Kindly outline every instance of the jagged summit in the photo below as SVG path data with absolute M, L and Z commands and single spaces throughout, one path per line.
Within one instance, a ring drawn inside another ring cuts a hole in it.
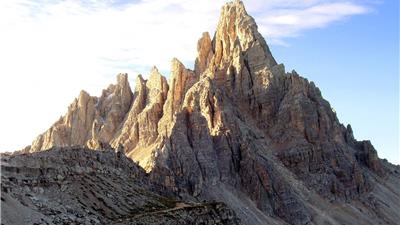
M 104 146 L 123 147 L 126 155 L 146 170 L 152 182 L 162 185 L 184 199 L 214 200 L 223 201 L 235 211 L 242 220 L 250 224 L 395 224 L 400 218 L 400 194 L 396 187 L 400 184 L 400 169 L 380 159 L 370 141 L 357 141 L 354 137 L 350 126 L 343 126 L 315 84 L 302 77 L 294 71 L 286 73 L 282 64 L 278 64 L 273 57 L 253 18 L 248 15 L 241 1 L 232 1 L 223 6 L 215 35 L 212 39 L 208 33 L 203 33 L 197 44 L 198 51 L 194 70 L 188 69 L 177 59 L 172 60 L 169 84 L 155 67 L 151 69 L 149 79 L 145 80 L 141 75 L 137 76 L 134 92 L 130 89 L 126 75 L 118 75 L 117 85 L 110 85 L 99 98 L 83 93 L 70 106 L 67 113 L 48 130 L 37 138 L 27 152 L 41 151 L 54 146 L 65 146 L 78 145 L 98 149 Z
M 239 73 L 241 68 L 238 68 L 234 60 L 238 60 L 239 57 L 257 66 L 256 70 L 271 68 L 277 64 L 271 53 L 267 44 L 262 36 L 258 31 L 257 25 L 252 17 L 248 15 L 241 1 L 232 1 L 223 6 L 215 35 L 211 41 L 209 34 L 206 32 L 199 41 L 197 46 L 198 54 L 195 65 L 195 70 L 197 74 L 201 74 L 206 70 L 208 65 L 211 67 L 216 67 L 224 72 L 230 69 L 230 66 L 234 66 Z M 210 71 L 211 75 L 216 71 Z
M 204 42 L 204 47 L 199 41 L 198 49 L 207 49 L 211 47 L 215 56 L 214 62 L 216 65 L 225 66 L 222 62 L 231 61 L 235 51 L 241 52 L 245 55 L 250 57 L 255 54 L 261 56 L 258 62 L 265 64 L 270 68 L 277 64 L 271 53 L 262 35 L 258 32 L 258 28 L 253 18 L 247 14 L 247 13 L 242 2 L 235 1 L 226 4 L 222 9 L 215 35 L 212 41 L 212 46 L 209 46 L 208 42 Z M 208 34 L 203 34 L 203 38 L 207 39 Z
M 234 1 L 226 4 L 222 9 L 215 36 L 213 40 L 216 57 L 216 64 L 220 63 L 223 60 L 228 60 L 232 55 L 228 54 L 234 52 L 236 48 L 244 53 L 245 57 L 250 57 L 257 55 L 261 57 L 255 63 L 260 63 L 269 68 L 277 64 L 271 53 L 263 37 L 258 31 L 257 25 L 252 17 L 248 15 L 242 2 L 240 1 Z

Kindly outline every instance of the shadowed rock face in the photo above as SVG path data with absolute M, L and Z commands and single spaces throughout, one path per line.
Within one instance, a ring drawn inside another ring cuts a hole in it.
M 225 4 L 222 10 L 215 35 L 212 39 L 208 33 L 204 33 L 197 44 L 198 54 L 193 72 L 177 60 L 173 58 L 169 86 L 164 78 L 154 67 L 148 80 L 138 77 L 135 92 L 131 93 L 128 84 L 119 78 L 117 86 L 110 86 L 100 98 L 91 97 L 83 92 L 71 106 L 67 114 L 44 134 L 39 137 L 26 151 L 32 152 L 46 149 L 51 146 L 62 146 L 75 144 L 100 147 L 104 145 L 118 146 L 123 145 L 127 156 L 138 162 L 149 174 L 152 181 L 163 185 L 183 198 L 192 198 L 225 201 L 247 224 L 380 224 L 395 224 L 400 218 L 400 194 L 398 190 L 399 180 L 399 168 L 379 159 L 376 151 L 369 141 L 356 141 L 350 126 L 343 126 L 315 84 L 300 76 L 294 71 L 286 73 L 283 64 L 278 64 L 273 57 L 253 18 L 247 14 L 242 2 L 236 1 Z M 106 101 L 113 92 L 112 100 Z M 381 209 L 377 210 L 376 204 L 380 204 Z

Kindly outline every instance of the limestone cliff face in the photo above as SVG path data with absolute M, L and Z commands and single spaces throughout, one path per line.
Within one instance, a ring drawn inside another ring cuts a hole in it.
M 80 94 L 69 107 L 67 113 L 62 117 L 48 130 L 34 141 L 28 151 L 31 152 L 48 149 L 54 146 L 83 146 L 87 145 L 90 147 L 95 148 L 99 146 L 103 143 L 108 143 L 113 139 L 115 134 L 129 109 L 132 102 L 132 93 L 127 78 L 127 74 L 119 74 L 117 77 L 117 84 L 111 86 L 104 90 L 100 98 L 90 96 L 87 92 L 83 91 Z
M 192 71 L 188 69 L 186 69 L 184 65 L 178 60 L 175 57 L 172 61 L 170 80 L 171 88 L 168 93 L 166 101 L 164 107 L 164 112 L 162 120 L 160 121 L 159 128 L 162 133 L 168 134 L 168 130 L 171 126 L 171 122 L 176 112 L 180 111 L 186 93 L 189 88 L 198 80 L 198 76 Z
M 146 148 L 154 143 L 158 135 L 158 122 L 162 116 L 164 104 L 167 98 L 168 88 L 168 84 L 165 77 L 161 75 L 156 67 L 152 67 L 148 80 L 144 80 L 141 75 L 137 76 L 135 91 L 133 94 L 128 81 L 127 74 L 119 74 L 117 77 L 117 84 L 111 85 L 103 91 L 101 97 L 93 97 L 84 91 L 81 91 L 80 95 L 70 106 L 66 115 L 62 117 L 48 130 L 37 138 L 25 151 L 32 152 L 49 149 L 54 146 L 86 146 L 92 149 L 102 149 L 111 146 L 115 147 L 124 146 L 125 152 L 129 155 L 136 154 L 134 150 L 140 148 Z M 178 74 L 180 66 L 184 67 L 180 63 L 177 67 Z M 145 154 L 140 154 L 146 158 Z
M 163 107 L 166 100 L 169 87 L 165 78 L 158 71 L 155 66 L 150 73 L 149 79 L 146 81 L 139 75 L 136 80 L 135 99 L 119 134 L 117 138 L 112 142 L 115 147 L 122 144 L 128 156 L 138 161 L 141 166 L 146 167 L 147 162 L 151 154 L 150 150 L 152 149 L 158 135 L 158 124 L 163 114 Z
M 44 150 L 52 146 L 81 145 L 97 148 L 102 145 L 123 146 L 127 156 L 138 162 L 150 175 L 152 181 L 162 184 L 184 198 L 213 199 L 223 201 L 233 208 L 240 217 L 249 224 L 375 224 L 380 223 L 395 224 L 399 218 L 400 206 L 394 202 L 400 199 L 399 193 L 392 190 L 393 185 L 400 183 L 398 169 L 379 159 L 375 149 L 369 141 L 356 141 L 350 126 L 343 126 L 315 84 L 300 76 L 294 71 L 288 73 L 282 64 L 278 64 L 273 57 L 253 18 L 247 14 L 242 2 L 236 1 L 225 4 L 222 10 L 215 35 L 212 39 L 208 33 L 203 33 L 197 45 L 198 52 L 193 72 L 176 59 L 172 60 L 169 86 L 165 78 L 154 67 L 150 73 L 149 80 L 144 80 L 140 75 L 136 80 L 135 92 L 131 93 L 125 75 L 118 78 L 118 84 L 107 89 L 99 99 L 82 92 L 80 96 L 70 107 L 68 113 L 32 144 L 30 151 Z M 380 201 L 390 201 L 389 206 L 380 205 L 387 212 L 377 211 L 373 205 Z M 397 214 L 390 208 L 390 203 L 397 209 Z

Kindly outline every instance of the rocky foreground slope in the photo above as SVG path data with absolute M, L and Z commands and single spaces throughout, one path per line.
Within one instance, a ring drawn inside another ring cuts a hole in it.
M 180 201 L 161 187 L 153 184 L 149 180 L 144 170 L 134 163 L 123 154 L 108 150 L 94 151 L 77 147 L 69 148 L 54 148 L 46 151 L 25 155 L 2 155 L 1 162 L 1 187 L 2 191 L 1 200 L 1 223 L 13 225 L 40 224 L 113 224 L 117 225 L 152 224 L 241 224 L 233 211 L 229 209 L 222 203 L 215 202 L 201 203 L 194 201 Z
M 151 71 L 148 81 L 138 75 L 134 91 L 130 87 L 126 74 L 118 75 L 117 84 L 108 86 L 100 97 L 93 97 L 82 91 L 64 116 L 22 152 L 30 153 L 45 150 L 54 146 L 87 146 L 93 150 L 111 147 L 124 149 L 126 155 L 145 169 L 151 182 L 159 184 L 184 199 L 213 200 L 225 202 L 246 224 L 396 224 L 400 219 L 400 169 L 378 158 L 376 150 L 369 141 L 358 141 L 354 138 L 351 126 L 342 125 L 328 102 L 324 99 L 315 84 L 300 76 L 294 71 L 288 73 L 273 57 L 253 18 L 248 15 L 241 1 L 233 1 L 223 7 L 214 38 L 205 32 L 198 42 L 198 52 L 194 70 L 187 69 L 178 59 L 173 59 L 169 84 L 155 67 Z

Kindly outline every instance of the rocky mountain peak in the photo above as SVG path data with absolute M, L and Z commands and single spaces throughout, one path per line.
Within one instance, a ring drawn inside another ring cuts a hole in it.
M 128 78 L 128 74 L 126 73 L 121 73 L 117 75 L 117 85 L 118 85 L 122 86 L 120 87 L 129 86 Z
M 195 63 L 195 73 L 199 76 L 205 71 L 207 66 L 213 55 L 212 42 L 210 36 L 208 32 L 204 32 L 198 42 L 197 47 L 198 54 Z
M 103 89 L 102 94 L 99 100 L 102 101 L 113 98 L 117 97 L 126 98 L 123 100 L 130 102 L 132 99 L 132 92 L 129 83 L 128 79 L 128 75 L 125 73 L 121 73 L 116 76 L 116 82 L 115 84 L 111 84 L 105 89 Z
M 234 1 L 226 4 L 222 7 L 221 13 L 215 34 L 212 41 L 208 33 L 204 33 L 198 42 L 197 47 L 198 52 L 195 64 L 195 74 L 201 78 L 208 77 L 212 79 L 217 86 L 230 96 L 240 102 L 244 103 L 243 106 L 248 105 L 252 111 L 264 100 L 258 99 L 265 95 L 269 86 L 276 80 L 274 77 L 278 77 L 284 74 L 283 66 L 277 64 L 269 49 L 268 45 L 260 33 L 254 19 L 248 15 L 242 2 L 240 1 Z
M 85 91 L 71 104 L 66 115 L 59 120 L 47 131 L 36 139 L 28 150 L 39 151 L 55 146 L 85 145 L 93 149 L 100 149 L 109 144 L 115 148 L 123 145 L 126 155 L 146 170 L 152 182 L 162 185 L 181 197 L 223 201 L 233 208 L 247 224 L 394 224 L 400 217 L 400 194 L 394 187 L 400 183 L 400 170 L 378 158 L 377 152 L 369 141 L 356 141 L 350 126 L 343 126 L 317 87 L 294 71 L 286 73 L 283 65 L 276 63 L 253 18 L 248 15 L 241 1 L 232 1 L 223 6 L 215 35 L 212 39 L 208 33 L 203 33 L 197 44 L 198 51 L 194 70 L 188 69 L 176 57 L 172 60 L 169 84 L 156 67 L 152 68 L 147 80 L 138 74 L 133 94 L 130 89 L 126 74 L 117 75 L 117 84 L 110 85 L 99 98 L 90 96 Z M 383 211 L 375 210 L 382 207 Z
M 75 112 L 79 112 L 79 115 L 83 117 L 87 116 L 85 115 L 84 114 L 89 111 L 93 108 L 95 103 L 97 102 L 97 98 L 90 96 L 86 91 L 82 90 L 81 90 L 79 95 L 77 99 L 70 105 L 69 110 L 68 108 L 69 113 Z M 64 121 L 68 124 L 71 125 L 70 123 L 71 121 L 67 115 L 67 121 Z
M 162 78 L 161 78 L 162 76 L 159 71 L 157 67 L 155 66 L 153 66 L 150 71 L 148 81 L 147 83 L 154 83 L 156 87 L 157 85 Z M 159 88 L 159 89 L 161 88 L 157 87 L 155 88 Z
M 145 88 L 146 82 L 146 81 L 140 73 L 139 76 L 138 74 L 135 80 L 135 93 L 141 92 L 139 91 L 143 88 Z
M 186 68 L 178 59 L 174 58 L 171 64 L 170 86 L 170 90 L 168 94 L 166 107 L 166 113 L 169 113 L 172 117 L 172 115 L 181 105 L 183 101 L 185 94 L 190 87 L 196 82 L 198 78 L 195 73 L 191 70 Z
M 252 17 L 248 15 L 242 2 L 240 1 L 235 1 L 227 3 L 223 6 L 217 28 L 215 36 L 213 40 L 215 56 L 215 65 L 225 61 L 230 61 L 235 56 L 235 51 L 241 52 L 249 57 L 256 55 L 260 58 L 255 63 L 261 63 L 264 67 L 270 68 L 277 64 L 271 53 L 263 37 L 258 31 L 257 25 Z
M 67 113 L 63 116 L 48 130 L 39 136 L 26 151 L 32 152 L 57 146 L 87 146 L 91 148 L 101 148 L 109 143 L 113 138 L 120 124 L 124 119 L 125 115 L 129 110 L 133 100 L 133 95 L 128 80 L 127 74 L 118 74 L 116 84 L 109 85 L 107 89 L 104 89 L 100 97 L 96 97 L 90 96 L 87 92 L 82 90 L 79 95 L 69 107 Z
M 149 78 L 146 83 L 146 86 L 149 92 L 147 96 L 147 101 L 153 101 L 158 99 L 156 98 L 161 98 L 162 101 L 166 101 L 165 100 L 167 96 L 168 88 L 168 84 L 166 78 L 159 73 L 158 69 L 154 66 L 151 70 L 150 73 Z
M 90 97 L 89 93 L 84 90 L 81 90 L 80 92 L 77 100 L 79 101 L 77 102 L 81 102 L 83 103 L 87 101 L 91 96 Z

